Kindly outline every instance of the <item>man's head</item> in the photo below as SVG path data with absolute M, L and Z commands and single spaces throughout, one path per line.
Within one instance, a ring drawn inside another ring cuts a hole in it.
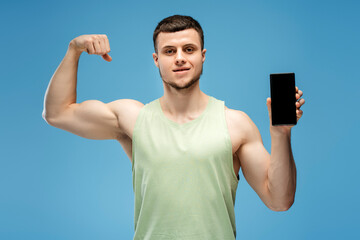
M 155 52 L 157 53 L 158 49 L 157 44 L 157 40 L 159 33 L 163 32 L 166 33 L 170 33 L 184 30 L 189 29 L 195 29 L 198 33 L 200 38 L 201 46 L 201 50 L 205 49 L 204 48 L 204 36 L 202 28 L 199 23 L 199 22 L 189 16 L 178 15 L 174 15 L 169 17 L 168 17 L 159 22 L 153 33 L 153 39 Z
M 198 81 L 202 72 L 202 66 L 205 59 L 204 39 L 203 32 L 199 23 L 191 17 L 175 15 L 164 19 L 159 23 L 154 32 L 153 38 L 155 51 L 153 57 L 155 64 L 159 69 L 160 75 L 164 83 L 168 86 L 178 90 L 185 89 L 195 85 Z

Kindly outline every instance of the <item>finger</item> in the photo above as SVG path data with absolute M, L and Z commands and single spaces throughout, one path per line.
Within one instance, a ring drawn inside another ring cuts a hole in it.
M 112 59 L 110 55 L 107 54 L 111 51 L 110 50 L 109 42 L 106 35 L 104 34 L 102 35 L 101 36 L 101 44 L 102 50 L 103 50 L 101 54 L 102 54 L 103 59 L 109 62 L 113 60 Z
M 110 56 L 106 53 L 107 54 L 102 55 L 103 59 L 109 62 L 113 61 L 112 60 L 112 57 Z
M 295 103 L 296 105 L 296 107 L 300 108 L 305 102 L 305 98 L 304 100 L 303 98 L 301 99 Z
M 304 93 L 302 91 L 298 89 L 296 92 L 296 94 L 302 95 Z
M 268 108 L 270 123 L 271 126 L 272 124 L 272 120 L 271 105 L 271 99 L 269 96 L 266 101 L 266 103 Z
M 95 39 L 94 42 L 95 54 L 101 54 L 101 50 L 102 52 L 101 48 L 100 41 L 99 39 Z
M 305 104 L 305 99 L 302 98 L 300 101 L 301 106 Z
M 85 45 L 87 53 L 90 54 L 94 54 L 95 52 L 94 45 L 93 47 L 93 42 L 91 41 L 86 41 Z
M 296 92 L 296 98 L 297 100 L 301 98 L 303 94 L 300 90 L 297 94 Z
M 105 40 L 105 44 L 107 53 L 111 51 L 110 48 L 110 46 L 109 41 L 106 35 L 104 35 Z
M 99 42 L 100 46 L 100 50 L 99 54 L 104 55 L 106 52 L 105 39 L 102 37 L 100 37 Z
M 266 104 L 268 108 L 270 115 L 271 113 L 271 99 L 269 96 L 266 100 Z

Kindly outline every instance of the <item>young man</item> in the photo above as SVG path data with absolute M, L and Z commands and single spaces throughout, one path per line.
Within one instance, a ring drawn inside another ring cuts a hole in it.
M 159 69 L 164 88 L 163 96 L 145 105 L 135 100 L 121 99 L 105 104 L 96 100 L 89 100 L 82 103 L 76 103 L 76 83 L 78 60 L 83 51 L 101 56 L 111 62 L 109 41 L 105 35 L 83 35 L 71 40 L 67 53 L 52 78 L 46 93 L 43 117 L 51 125 L 90 139 L 117 139 L 132 162 L 133 184 L 135 199 L 135 239 L 236 239 L 236 230 L 234 208 L 240 166 L 247 181 L 268 208 L 275 211 L 287 211 L 294 202 L 296 186 L 296 168 L 291 149 L 291 126 L 271 126 L 271 98 L 267 99 L 270 122 L 270 131 L 272 140 L 271 155 L 264 148 L 260 134 L 256 126 L 244 112 L 227 108 L 222 101 L 206 94 L 199 89 L 199 82 L 205 57 L 203 32 L 198 22 L 191 17 L 175 15 L 162 20 L 155 29 L 153 37 L 155 51 L 153 55 L 154 63 Z M 302 92 L 296 87 L 297 120 L 303 115 L 300 107 L 306 102 L 301 98 Z

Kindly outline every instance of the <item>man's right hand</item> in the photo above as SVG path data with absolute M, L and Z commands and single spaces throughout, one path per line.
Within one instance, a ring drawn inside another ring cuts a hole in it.
M 91 34 L 89 35 L 82 35 L 75 38 L 70 42 L 69 47 L 73 49 L 79 53 L 81 53 L 85 51 L 89 54 L 92 54 L 101 55 L 103 59 L 109 62 L 113 60 L 112 59 L 108 54 L 106 54 L 110 52 L 110 48 L 109 41 L 106 35 L 104 34 Z

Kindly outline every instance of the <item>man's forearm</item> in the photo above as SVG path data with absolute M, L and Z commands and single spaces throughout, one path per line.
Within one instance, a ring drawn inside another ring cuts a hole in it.
M 47 88 L 44 101 L 43 118 L 46 119 L 50 119 L 54 118 L 71 104 L 76 102 L 76 94 L 77 76 L 78 64 L 81 53 L 72 48 L 70 43 L 67 51 L 65 56 L 52 77 Z
M 286 133 L 278 134 L 271 133 L 271 151 L 270 164 L 268 172 L 268 186 L 272 199 L 273 206 L 275 206 L 279 210 L 286 210 L 291 207 L 294 200 L 296 188 L 296 167 L 293 156 L 291 148 L 291 131 Z

